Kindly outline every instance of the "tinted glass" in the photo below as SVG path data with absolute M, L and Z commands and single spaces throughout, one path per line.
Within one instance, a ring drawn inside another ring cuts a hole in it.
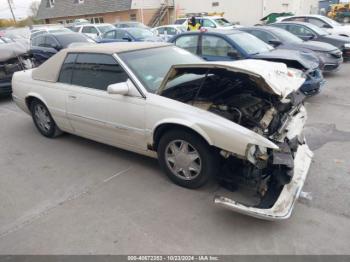
M 110 31 L 104 34 L 103 38 L 110 39 L 115 39 L 115 30 L 111 30 L 113 31 Z
M 72 43 L 81 43 L 90 42 L 84 35 L 80 34 L 70 33 L 72 34 L 56 35 L 56 38 L 60 43 L 63 48 L 65 48 Z
M 232 25 L 230 22 L 223 18 L 218 18 L 220 19 L 215 19 L 215 22 L 221 26 L 225 27 L 229 26 L 233 26 Z
M 172 65 L 181 64 L 188 64 L 203 63 L 203 60 L 199 57 L 192 54 L 182 49 L 172 46 L 168 47 L 154 48 L 145 50 L 141 50 L 123 53 L 119 54 L 123 61 L 127 64 L 149 92 L 155 93 L 159 88 L 164 78 L 170 69 Z
M 42 36 L 38 36 L 40 37 L 37 37 L 33 39 L 32 40 L 32 46 L 45 46 L 45 38 Z
M 71 82 L 72 75 L 73 71 L 74 63 L 76 59 L 77 55 L 75 54 L 68 54 L 62 66 L 59 77 L 58 82 L 70 84 Z
M 180 47 L 187 50 L 192 53 L 196 54 L 197 52 L 199 36 L 197 35 L 186 35 L 188 36 L 184 36 L 177 38 L 176 43 L 175 41 L 176 46 Z
M 139 40 L 142 40 L 148 38 L 155 36 L 154 35 L 150 30 L 141 28 L 129 28 L 131 29 L 127 29 L 128 34 L 129 33 L 135 38 Z
M 280 41 L 288 43 L 300 43 L 304 41 L 302 40 L 296 36 L 289 32 L 285 30 L 279 28 L 275 28 L 275 27 L 270 29 L 273 33 L 274 35 L 278 37 Z
M 204 27 L 215 28 L 216 26 L 213 22 L 208 19 L 203 19 L 202 22 L 202 26 Z
M 220 37 L 203 35 L 202 42 L 202 55 L 205 56 L 212 56 L 227 57 L 229 52 L 235 51 L 235 49 L 225 40 Z
M 308 22 L 314 25 L 322 28 L 323 27 L 327 27 L 327 23 L 326 23 L 319 19 L 315 18 L 308 18 Z
M 288 31 L 298 36 L 309 36 L 314 35 L 312 31 L 303 26 L 297 25 L 289 25 L 288 29 L 289 29 Z
M 105 25 L 107 26 L 98 26 L 98 28 L 101 33 L 105 33 L 106 32 L 114 29 L 114 26 L 110 25 Z
M 82 32 L 83 33 L 97 34 L 99 32 L 96 30 L 97 29 L 91 26 L 85 26 L 87 27 L 83 27 Z
M 176 35 L 177 34 L 177 30 L 176 29 L 172 27 L 168 27 L 167 29 L 166 27 L 166 31 L 168 35 Z
M 129 37 L 126 31 L 122 30 L 116 30 L 116 39 L 121 39 Z
M 126 82 L 128 78 L 128 76 L 121 66 L 117 63 L 113 57 L 109 55 L 93 54 L 79 54 L 76 62 L 72 78 L 72 84 L 80 86 L 87 87 L 100 90 L 106 90 L 109 85 L 117 83 Z
M 256 37 L 250 34 L 242 32 L 243 33 L 239 33 L 228 35 L 236 44 L 248 54 L 250 55 L 267 52 L 273 49 L 272 47 Z
M 58 45 L 54 38 L 50 36 L 46 36 L 45 39 L 45 45 L 48 47 L 57 47 Z
M 258 38 L 266 43 L 269 43 L 269 41 L 274 40 L 276 40 L 276 38 L 271 34 L 264 31 L 254 30 L 249 30 L 248 32 Z

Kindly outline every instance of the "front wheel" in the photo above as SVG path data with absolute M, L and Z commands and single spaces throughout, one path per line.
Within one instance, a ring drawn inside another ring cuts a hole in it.
M 202 186 L 215 174 L 217 170 L 218 154 L 199 136 L 190 132 L 180 130 L 178 131 L 172 131 L 168 132 L 161 137 L 158 148 L 158 157 L 161 167 L 172 181 L 178 185 L 188 188 L 198 188 Z
M 62 132 L 57 126 L 46 106 L 40 101 L 36 99 L 34 100 L 33 100 L 30 107 L 32 115 L 33 120 L 35 125 L 41 134 L 47 137 L 52 138 L 53 138 L 61 134 L 62 134 Z

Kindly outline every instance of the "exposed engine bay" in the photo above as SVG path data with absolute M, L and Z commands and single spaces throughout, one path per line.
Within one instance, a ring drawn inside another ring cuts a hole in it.
M 305 95 L 298 91 L 290 93 L 287 97 L 282 98 L 274 93 L 261 87 L 261 83 L 247 74 L 234 72 L 219 68 L 209 69 L 189 68 L 185 69 L 177 69 L 177 74 L 168 83 L 162 95 L 213 113 L 247 128 L 268 139 L 280 147 L 279 151 L 252 145 L 247 149 L 246 156 L 240 156 L 221 150 L 222 167 L 218 178 L 221 185 L 230 190 L 234 190 L 243 186 L 248 186 L 254 189 L 260 198 L 259 208 L 270 208 L 276 201 L 285 184 L 289 184 L 293 176 L 295 155 L 299 146 L 304 144 L 304 138 L 299 133 L 290 138 L 288 127 L 292 119 L 303 110 L 303 102 Z

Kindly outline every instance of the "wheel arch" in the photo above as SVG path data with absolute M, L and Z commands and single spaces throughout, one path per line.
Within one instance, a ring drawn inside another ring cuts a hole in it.
M 158 145 L 161 137 L 168 131 L 174 128 L 185 130 L 198 136 L 205 141 L 208 145 L 213 146 L 214 144 L 210 137 L 205 133 L 203 129 L 196 125 L 182 121 L 181 122 L 181 123 L 177 121 L 174 121 L 170 122 L 166 122 L 160 123 L 154 128 L 153 133 L 153 140 L 152 147 L 151 145 L 152 150 L 157 151 Z
M 33 93 L 29 93 L 26 97 L 25 99 L 25 103 L 30 113 L 31 109 L 30 106 L 33 100 L 34 101 L 36 99 L 45 104 L 46 108 L 47 106 L 47 104 L 45 100 L 41 95 Z

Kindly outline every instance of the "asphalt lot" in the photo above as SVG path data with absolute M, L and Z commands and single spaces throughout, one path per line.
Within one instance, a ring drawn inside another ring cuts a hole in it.
M 322 93 L 308 100 L 307 105 L 309 116 L 306 132 L 309 143 L 315 154 L 314 160 L 304 190 L 312 193 L 313 199 L 299 201 L 290 220 L 278 222 L 262 221 L 216 207 L 211 201 L 219 186 L 213 184 L 195 192 L 175 186 L 161 173 L 155 160 L 100 144 L 71 135 L 66 135 L 54 140 L 44 138 L 36 130 L 29 116 L 19 110 L 10 99 L 0 99 L 0 254 L 230 254 L 350 254 L 350 118 L 348 113 L 350 109 L 350 62 L 337 73 L 327 76 L 328 82 Z

